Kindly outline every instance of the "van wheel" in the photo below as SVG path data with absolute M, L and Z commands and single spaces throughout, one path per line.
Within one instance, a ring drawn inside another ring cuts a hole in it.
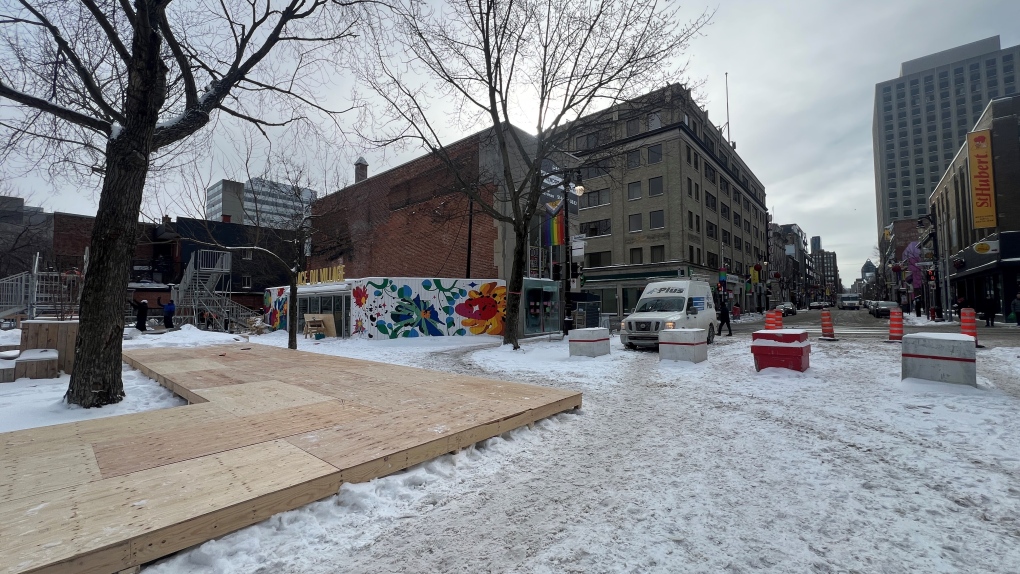
M 715 328 L 711 325 L 709 325 L 709 329 L 707 335 L 707 344 L 711 344 L 714 342 L 715 334 Z
M 636 350 L 636 346 L 632 343 L 626 343 L 625 346 L 628 350 Z

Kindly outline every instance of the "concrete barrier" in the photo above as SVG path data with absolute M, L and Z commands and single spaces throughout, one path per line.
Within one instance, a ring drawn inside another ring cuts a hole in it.
M 905 335 L 902 340 L 901 379 L 912 378 L 976 386 L 976 357 L 975 338 L 968 335 L 945 333 L 918 333 Z
M 784 368 L 804 372 L 810 367 L 810 347 L 806 330 L 796 329 L 777 329 L 775 330 L 762 330 L 753 332 L 751 349 L 756 371 L 766 368 Z
M 584 328 L 569 330 L 569 352 L 570 356 L 581 356 L 594 357 L 610 354 L 610 338 L 609 329 L 603 328 Z
M 697 363 L 707 360 L 707 331 L 703 329 L 664 329 L 659 332 L 659 360 L 686 361 Z

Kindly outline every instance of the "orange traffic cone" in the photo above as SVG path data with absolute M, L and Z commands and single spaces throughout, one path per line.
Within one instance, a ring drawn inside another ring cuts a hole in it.
M 982 346 L 978 344 L 976 320 L 976 310 L 969 308 L 960 309 L 961 334 L 968 335 L 974 337 L 976 347 L 983 348 Z
M 821 325 L 822 333 L 821 340 L 832 341 L 838 341 L 835 337 L 833 323 L 830 311 L 827 309 L 822 309 L 821 314 Z
M 887 342 L 902 342 L 903 334 L 903 319 L 902 310 L 898 308 L 892 308 L 890 311 L 889 334 L 889 338 Z
M 783 321 L 784 317 L 783 315 L 783 311 L 779 310 L 774 311 L 775 315 L 775 329 L 783 329 Z
M 775 318 L 774 311 L 767 311 L 765 315 L 765 330 L 772 330 L 776 329 L 775 322 Z

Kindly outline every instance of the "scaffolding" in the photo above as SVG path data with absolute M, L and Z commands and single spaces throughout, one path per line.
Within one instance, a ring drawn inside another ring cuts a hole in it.
M 231 290 L 231 274 L 232 262 L 231 253 L 224 251 L 200 250 L 193 253 L 180 284 L 172 289 L 172 294 L 177 310 L 174 325 L 179 326 L 186 323 L 209 329 L 225 331 L 248 331 L 256 320 L 261 318 L 261 313 L 254 311 L 231 300 L 228 295 Z

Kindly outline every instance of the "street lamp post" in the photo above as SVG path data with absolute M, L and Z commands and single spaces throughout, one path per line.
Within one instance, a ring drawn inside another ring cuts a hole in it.
M 933 256 L 933 262 L 932 266 L 935 284 L 934 289 L 934 303 L 935 318 L 942 318 L 942 313 L 941 280 L 939 267 L 940 263 L 937 233 L 937 219 L 935 213 L 933 212 L 920 217 L 917 224 L 918 228 L 925 228 L 924 220 L 928 220 L 931 224 L 931 229 L 929 233 L 932 242 Z
M 561 303 L 562 311 L 561 324 L 563 336 L 567 336 L 569 332 L 567 324 L 567 315 L 572 267 L 572 244 L 570 235 L 569 216 L 569 195 L 572 185 L 575 193 L 579 198 L 585 190 L 582 184 L 581 170 L 577 169 L 563 172 L 563 193 L 562 206 L 564 218 L 564 259 L 562 263 L 563 299 Z

